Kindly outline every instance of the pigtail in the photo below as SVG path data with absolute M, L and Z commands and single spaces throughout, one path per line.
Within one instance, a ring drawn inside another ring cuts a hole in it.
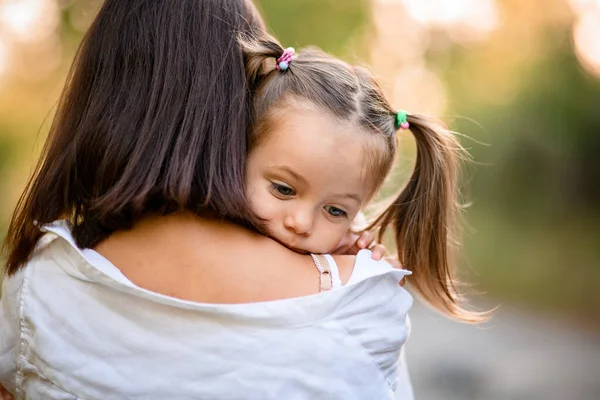
M 275 38 L 265 33 L 259 37 L 241 36 L 240 41 L 244 58 L 246 77 L 251 91 L 256 90 L 261 84 L 263 80 L 267 75 L 275 70 L 276 59 L 281 56 L 284 51 L 283 47 L 279 43 Z
M 288 93 L 294 91 L 285 84 L 291 81 L 285 78 L 285 74 L 289 77 L 294 75 L 294 69 L 287 64 L 285 71 L 280 68 L 278 62 L 287 52 L 275 38 L 266 34 L 252 36 L 244 35 L 239 37 L 239 42 L 243 53 L 246 77 L 250 96 L 247 97 L 249 111 L 247 124 L 250 128 L 247 136 L 248 144 L 248 151 L 252 151 L 271 127 L 269 123 L 268 113 L 277 102 Z M 291 62 L 291 54 L 287 61 Z
M 459 191 L 458 182 L 460 161 L 467 154 L 453 134 L 438 123 L 420 116 L 409 115 L 405 118 L 415 139 L 417 148 L 416 163 L 412 174 L 407 184 L 392 203 L 373 223 L 370 228 L 378 231 L 380 242 L 388 227 L 394 231 L 399 260 L 405 268 L 411 270 L 413 274 L 409 279 L 411 286 L 430 304 L 439 311 L 453 318 L 467 322 L 479 322 L 485 319 L 486 315 L 463 308 L 461 297 L 457 289 L 457 279 L 452 263 L 457 223 L 456 218 L 459 210 L 458 195 Z

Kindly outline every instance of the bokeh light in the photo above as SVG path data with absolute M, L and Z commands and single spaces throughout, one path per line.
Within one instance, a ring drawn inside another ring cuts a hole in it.
M 3 34 L 7 34 L 17 41 L 25 43 L 37 42 L 47 39 L 56 29 L 59 22 L 59 7 L 55 0 L 3 0 L 0 4 L 0 25 L 3 31 Z
M 583 15 L 577 23 L 574 30 L 574 42 L 577 55 L 581 61 L 583 66 L 587 68 L 590 72 L 600 76 L 600 13 L 588 13 L 590 14 Z
M 573 10 L 578 15 L 573 30 L 573 38 L 576 54 L 582 65 L 589 72 L 600 77 L 600 0 L 568 0 Z
M 0 0 L 0 78 L 7 75 L 12 74 L 26 80 L 38 80 L 43 79 L 59 67 L 62 53 L 62 45 L 57 34 L 57 29 L 60 23 L 60 8 L 56 0 Z
M 414 113 L 419 113 L 431 115 L 442 115 L 446 107 L 446 91 L 444 85 L 439 77 L 433 72 L 421 65 L 412 65 L 404 68 L 398 72 L 395 78 L 393 96 L 395 102 L 400 108 L 409 110 Z
M 8 68 L 9 58 L 9 52 L 7 44 L 2 39 L 2 37 L 0 37 L 0 77 L 6 72 Z
M 423 24 L 434 27 L 453 28 L 463 28 L 467 27 L 474 32 L 488 32 L 493 30 L 498 25 L 499 19 L 498 10 L 494 0 L 455 0 L 451 1 L 437 0 L 402 0 L 409 15 L 415 20 Z
M 443 39 L 464 44 L 484 40 L 499 26 L 501 21 L 499 8 L 494 0 L 379 0 L 373 2 L 372 9 L 373 21 L 377 34 L 371 46 L 371 63 L 377 74 L 386 81 L 393 82 L 392 98 L 395 103 L 414 112 L 427 112 L 436 115 L 444 114 L 447 101 L 443 82 L 427 65 L 426 56 L 434 42 L 432 34 L 439 31 L 444 32 Z
M 600 11 L 600 0 L 567 0 L 570 6 L 576 14 L 582 14 L 586 12 Z

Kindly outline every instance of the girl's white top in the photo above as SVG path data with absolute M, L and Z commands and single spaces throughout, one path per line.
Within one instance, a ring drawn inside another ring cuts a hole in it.
M 257 399 L 344 399 L 413 399 L 412 391 L 402 351 L 409 332 L 406 318 L 413 298 L 397 283 L 410 272 L 394 268 L 385 262 L 372 260 L 370 251 L 361 251 L 357 256 L 354 272 L 347 285 L 333 290 L 305 297 L 246 304 L 209 304 L 186 301 L 151 292 L 134 285 L 118 269 L 96 252 L 76 247 L 67 223 L 59 221 L 43 228 L 45 232 L 31 261 L 15 275 L 4 280 L 0 312 L 0 382 L 19 399 Z

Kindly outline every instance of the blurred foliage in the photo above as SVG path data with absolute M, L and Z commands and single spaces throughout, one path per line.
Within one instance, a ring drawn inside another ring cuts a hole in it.
M 497 297 L 517 300 L 562 312 L 570 312 L 571 316 L 594 323 L 600 322 L 600 296 L 595 288 L 600 281 L 600 232 L 597 228 L 600 217 L 600 170 L 597 160 L 600 149 L 600 80 L 585 73 L 574 55 L 568 26 L 553 26 L 543 34 L 539 52 L 532 54 L 513 78 L 519 81 L 505 103 L 487 103 L 476 95 L 483 87 L 492 92 L 498 89 L 492 80 L 473 81 L 472 68 L 483 69 L 481 65 L 462 69 L 461 64 L 473 49 L 457 49 L 446 69 L 446 77 L 455 113 L 469 118 L 456 118 L 454 129 L 489 145 L 464 141 L 478 164 L 471 187 L 471 199 L 475 203 L 467 215 L 472 229 L 465 237 L 468 261 L 475 273 L 475 280 Z M 477 121 L 482 128 L 475 127 L 472 121 Z
M 434 32 L 431 46 L 426 55 L 427 64 L 441 77 L 447 92 L 447 113 L 443 118 L 466 137 L 463 141 L 475 158 L 468 196 L 474 203 L 465 216 L 470 227 L 465 231 L 465 253 L 463 266 L 469 266 L 470 280 L 478 283 L 474 289 L 489 292 L 493 299 L 503 299 L 600 321 L 600 292 L 596 288 L 600 280 L 600 172 L 597 160 L 600 153 L 600 79 L 583 71 L 574 53 L 571 33 L 573 18 L 566 12 L 563 0 L 548 1 L 543 10 L 532 1 L 505 0 L 501 2 L 507 17 L 488 40 L 465 46 L 448 43 L 440 32 Z M 91 17 L 98 1 L 64 2 L 60 28 L 63 63 L 53 74 L 33 81 L 16 77 L 0 83 L 0 223 L 4 228 L 43 141 L 53 105 L 60 93 L 68 67 L 82 34 L 80 13 Z M 346 59 L 358 56 L 366 60 L 373 31 L 369 0 L 259 0 L 258 4 L 270 29 L 285 46 L 300 47 L 313 44 Z
M 283 46 L 303 47 L 313 45 L 337 55 L 347 55 L 349 49 L 348 46 L 354 41 L 362 40 L 360 35 L 369 20 L 369 0 L 298 0 L 292 1 L 260 0 L 255 2 L 265 19 L 269 31 L 274 33 Z

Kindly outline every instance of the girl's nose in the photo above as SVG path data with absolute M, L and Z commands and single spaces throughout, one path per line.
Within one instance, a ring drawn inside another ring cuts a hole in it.
M 311 213 L 306 212 L 304 213 L 297 213 L 288 215 L 284 220 L 284 224 L 285 228 L 294 232 L 295 234 L 307 236 L 311 234 L 313 226 L 313 218 Z

